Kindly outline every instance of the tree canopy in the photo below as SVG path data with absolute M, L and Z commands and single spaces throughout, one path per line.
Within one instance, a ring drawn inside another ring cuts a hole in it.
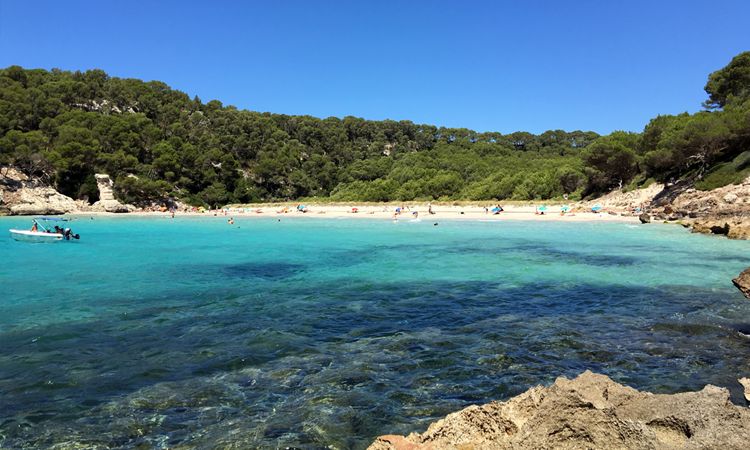
M 0 165 L 13 165 L 31 175 L 47 179 L 66 195 L 95 202 L 98 193 L 93 173 L 106 172 L 115 179 L 116 196 L 130 203 L 150 203 L 174 196 L 193 204 L 215 205 L 320 197 L 346 201 L 544 199 L 600 194 L 614 188 L 635 186 L 652 178 L 663 182 L 691 176 L 703 188 L 717 187 L 750 174 L 750 52 L 744 52 L 708 77 L 706 110 L 699 113 L 659 116 L 651 120 L 641 134 L 618 131 L 604 137 L 589 131 L 550 130 L 538 135 L 522 131 L 506 134 L 440 127 L 406 121 L 371 121 L 355 117 L 321 118 L 243 111 L 215 100 L 205 103 L 161 82 L 111 77 L 101 70 L 75 72 L 8 67 L 0 70 Z

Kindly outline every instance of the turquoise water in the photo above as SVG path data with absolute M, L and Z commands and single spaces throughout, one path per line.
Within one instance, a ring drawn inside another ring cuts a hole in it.
M 378 434 L 419 431 L 434 419 L 473 403 L 507 398 L 560 375 L 573 376 L 588 368 L 640 389 L 663 392 L 697 389 L 708 383 L 732 388 L 735 401 L 741 402 L 735 378 L 750 375 L 750 327 L 750 305 L 729 281 L 750 264 L 750 242 L 690 234 L 678 226 L 595 223 L 490 222 L 400 222 L 359 220 L 240 218 L 230 227 L 224 218 L 82 218 L 70 224 L 82 237 L 79 242 L 48 244 L 15 243 L 4 230 L 0 238 L 0 448 L 47 448 L 57 443 L 106 448 L 195 448 L 236 447 L 363 448 Z M 0 230 L 28 226 L 29 218 L 0 218 Z

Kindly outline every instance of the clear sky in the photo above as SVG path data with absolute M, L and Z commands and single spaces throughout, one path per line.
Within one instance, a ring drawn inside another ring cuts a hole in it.
M 735 54 L 750 49 L 750 0 L 506 1 L 354 1 L 157 1 L 0 0 L 0 66 L 74 70 L 101 68 L 112 76 L 159 80 L 205 101 L 213 99 L 245 109 L 322 117 L 351 115 L 372 119 L 390 119 L 505 133 L 522 130 L 539 133 L 548 129 L 589 130 L 606 133 L 619 129 L 639 132 L 654 115 L 697 111 L 706 96 L 703 90 L 708 73 L 725 66 Z

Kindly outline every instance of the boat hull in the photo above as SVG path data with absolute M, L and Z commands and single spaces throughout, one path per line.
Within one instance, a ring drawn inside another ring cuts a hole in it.
M 35 232 L 27 230 L 10 229 L 10 234 L 12 238 L 18 241 L 33 242 L 59 242 L 63 240 L 63 235 L 58 233 Z

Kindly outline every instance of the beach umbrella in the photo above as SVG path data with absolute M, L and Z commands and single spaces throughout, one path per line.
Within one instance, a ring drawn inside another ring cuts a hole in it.
M 499 212 L 502 210 L 498 207 L 494 207 L 490 210 L 493 212 Z
M 568 205 L 563 205 L 561 208 L 561 209 L 563 212 L 567 212 L 571 209 L 570 208 Z
M 354 207 L 350 210 L 355 213 L 358 212 L 358 208 L 356 207 Z
M 602 209 L 602 206 L 599 204 L 595 204 L 591 209 L 592 211 L 596 212 Z
M 542 205 L 538 207 L 538 210 L 543 212 L 547 210 L 547 206 L 546 205 Z

